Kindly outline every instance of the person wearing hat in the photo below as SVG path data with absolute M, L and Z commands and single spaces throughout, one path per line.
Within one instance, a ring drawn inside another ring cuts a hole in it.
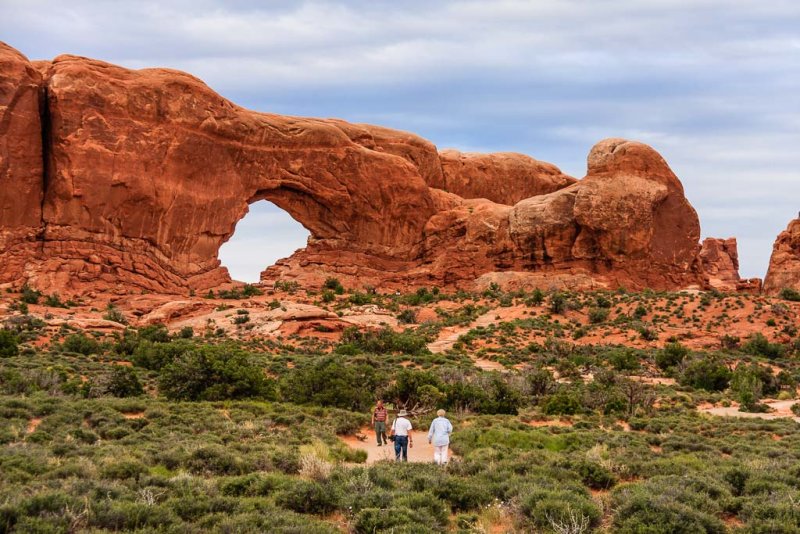
M 391 429 L 391 435 L 394 436 L 394 447 L 397 461 L 401 461 L 401 456 L 403 461 L 408 462 L 408 448 L 413 447 L 412 426 L 411 422 L 407 419 L 408 413 L 405 409 L 401 409 L 393 423 Z
M 450 440 L 450 435 L 454 429 L 451 423 L 445 416 L 446 411 L 440 408 L 437 412 L 437 418 L 433 420 L 429 428 L 428 437 L 428 442 L 434 446 L 434 462 L 438 465 L 446 465 L 448 461 L 448 451 Z

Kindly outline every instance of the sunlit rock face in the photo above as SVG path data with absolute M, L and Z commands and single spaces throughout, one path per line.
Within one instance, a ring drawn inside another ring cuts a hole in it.
M 0 48 L 0 178 L 4 187 L 0 193 L 0 283 L 33 285 L 75 291 L 96 290 L 178 292 L 213 287 L 230 280 L 227 271 L 219 265 L 218 252 L 252 203 L 266 198 L 288 212 L 311 233 L 308 246 L 262 273 L 262 280 L 290 279 L 314 288 L 330 275 L 353 287 L 445 286 L 471 288 L 496 281 L 510 287 L 639 288 L 673 289 L 702 286 L 707 282 L 699 256 L 699 223 L 678 179 L 656 151 L 640 143 L 619 139 L 602 140 L 589 153 L 586 177 L 576 181 L 552 165 L 518 154 L 464 154 L 438 150 L 431 142 L 407 132 L 341 121 L 291 117 L 249 111 L 231 103 L 188 74 L 164 69 L 132 70 L 77 56 L 60 56 L 52 61 L 31 63 L 12 48 Z

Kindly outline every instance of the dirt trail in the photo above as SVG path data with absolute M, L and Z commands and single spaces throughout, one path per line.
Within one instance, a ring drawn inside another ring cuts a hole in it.
M 428 344 L 428 349 L 434 353 L 441 353 L 451 349 L 457 341 L 460 336 L 466 333 L 473 328 L 480 326 L 486 327 L 495 322 L 497 314 L 497 310 L 490 310 L 477 318 L 473 322 L 468 325 L 462 326 L 447 327 L 443 328 L 436 340 Z
M 394 461 L 395 457 L 394 444 L 390 441 L 388 445 L 378 446 L 375 437 L 374 431 L 370 428 L 363 428 L 357 436 L 340 436 L 339 438 L 347 445 L 352 448 L 366 451 L 368 455 L 366 462 L 369 465 L 385 460 Z M 414 441 L 414 446 L 408 449 L 408 458 L 409 462 L 425 463 L 432 463 L 433 459 L 434 447 L 427 442 L 427 431 L 414 431 L 413 435 Z M 359 437 L 367 437 L 363 440 Z M 452 450 L 450 454 L 452 459 Z
M 791 407 L 799 401 L 795 400 L 787 400 L 783 401 L 764 401 L 765 404 L 774 409 L 774 411 L 767 413 L 758 413 L 740 412 L 738 406 L 720 407 L 709 407 L 699 408 L 698 411 L 712 415 L 721 416 L 751 418 L 759 418 L 769 420 L 783 418 L 790 418 L 799 423 L 800 423 L 800 417 L 795 416 L 791 411 Z

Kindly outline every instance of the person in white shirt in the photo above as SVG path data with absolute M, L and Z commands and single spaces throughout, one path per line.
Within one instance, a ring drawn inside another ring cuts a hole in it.
M 434 448 L 434 462 L 438 465 L 445 465 L 448 461 L 448 451 L 450 440 L 450 435 L 453 431 L 453 427 L 450 421 L 444 417 L 446 413 L 443 409 L 437 411 L 438 417 L 431 423 L 428 434 L 428 442 L 433 444 Z
M 408 462 L 408 448 L 413 446 L 412 430 L 413 428 L 411 422 L 407 419 L 408 413 L 405 409 L 401 409 L 392 425 L 391 433 L 394 437 L 394 447 L 397 461 L 400 461 L 402 455 L 402 461 Z

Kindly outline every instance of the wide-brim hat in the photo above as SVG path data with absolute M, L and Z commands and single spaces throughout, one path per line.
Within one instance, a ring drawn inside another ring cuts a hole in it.
M 405 409 L 401 409 L 398 414 L 399 417 L 403 417 L 408 415 L 408 413 Z

